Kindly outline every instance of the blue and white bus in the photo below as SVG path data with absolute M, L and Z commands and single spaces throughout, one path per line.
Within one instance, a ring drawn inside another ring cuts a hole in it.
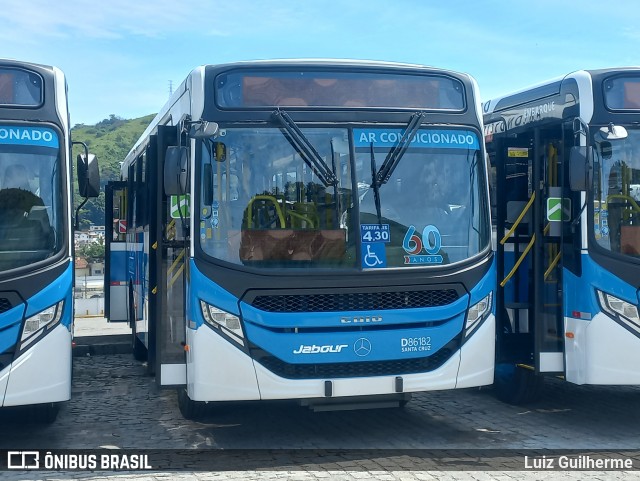
M 0 60 L 0 406 L 34 405 L 34 416 L 43 421 L 54 421 L 60 402 L 71 398 L 71 359 L 73 308 L 72 294 L 73 276 L 73 258 L 70 127 L 67 106 L 67 86 L 63 73 L 57 68 L 10 60 Z M 81 193 L 95 195 L 96 182 L 94 176 L 88 184 L 87 156 L 80 161 Z
M 493 302 L 495 279 L 481 112 L 475 80 L 465 74 L 415 65 L 357 61 L 289 60 L 201 66 L 191 71 L 124 160 L 121 173 L 125 193 L 118 204 L 126 206 L 128 315 L 133 329 L 134 354 L 146 357 L 159 385 L 178 386 L 179 405 L 184 416 L 192 416 L 205 401 L 295 399 L 315 409 L 335 409 L 352 404 L 383 406 L 403 405 L 413 392 L 485 385 L 493 381 L 495 333 Z
M 495 217 L 498 236 L 497 259 L 499 286 L 496 306 L 498 330 L 496 385 L 500 396 L 511 403 L 534 399 L 539 392 L 544 374 L 560 375 L 574 384 L 640 385 L 640 318 L 638 314 L 640 279 L 640 81 L 640 68 L 615 68 L 599 70 L 579 71 L 484 103 L 486 141 L 495 176 Z

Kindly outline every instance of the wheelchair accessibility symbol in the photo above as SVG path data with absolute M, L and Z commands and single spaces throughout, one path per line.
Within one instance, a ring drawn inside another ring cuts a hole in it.
M 385 245 L 382 243 L 363 243 L 362 262 L 362 267 L 371 268 L 375 268 L 386 267 L 386 256 Z

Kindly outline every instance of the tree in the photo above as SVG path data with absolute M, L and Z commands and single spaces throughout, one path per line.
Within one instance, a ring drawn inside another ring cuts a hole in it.
M 103 243 L 92 243 L 81 246 L 77 249 L 76 254 L 87 259 L 91 262 L 104 262 L 105 254 L 105 247 Z

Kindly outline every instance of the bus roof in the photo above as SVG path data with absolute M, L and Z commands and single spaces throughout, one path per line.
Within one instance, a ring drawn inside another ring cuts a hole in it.
M 628 66 L 630 67 L 616 67 L 612 68 L 583 70 L 574 71 L 563 76 L 552 78 L 506 94 L 483 102 L 483 112 L 485 115 L 513 108 L 517 106 L 540 100 L 555 95 L 559 94 L 562 83 L 568 79 L 582 77 L 580 76 L 598 77 L 616 73 L 629 72 L 635 72 L 640 73 L 640 67 Z
M 41 98 L 35 103 L 23 104 L 10 101 L 0 104 L 0 118 L 9 120 L 40 121 L 52 121 L 58 123 L 63 129 L 66 137 L 70 128 L 68 119 L 67 92 L 66 78 L 62 70 L 54 66 L 47 65 L 6 58 L 0 58 L 0 68 L 5 69 L 5 73 L 12 70 L 22 70 L 31 72 L 41 77 L 43 81 Z
M 43 69 L 48 69 L 53 70 L 54 68 L 53 66 L 35 63 L 17 60 L 17 59 L 4 58 L 0 58 L 0 65 L 5 66 L 11 66 L 28 68 Z
M 174 125 L 182 119 L 171 118 L 171 112 L 175 105 L 180 102 L 188 88 L 190 81 L 204 82 L 205 70 L 213 68 L 221 70 L 237 68 L 249 68 L 253 67 L 264 68 L 310 67 L 325 68 L 335 67 L 340 68 L 394 69 L 408 71 L 412 70 L 450 76 L 471 83 L 476 96 L 478 88 L 476 80 L 469 74 L 441 68 L 417 64 L 374 60 L 315 58 L 294 58 L 290 59 L 278 59 L 250 60 L 219 64 L 203 64 L 191 70 L 187 76 L 173 92 L 171 96 L 147 127 L 125 158 L 120 171 L 126 170 L 132 159 L 136 157 L 144 146 L 149 135 L 155 130 L 158 125 Z M 481 112 L 477 113 L 481 120 Z
M 376 60 L 350 59 L 312 58 L 293 58 L 291 59 L 277 59 L 255 60 L 241 61 L 223 64 L 205 64 L 200 67 L 214 67 L 224 69 L 224 68 L 262 66 L 269 67 L 280 66 L 284 67 L 299 66 L 308 66 L 326 67 L 333 66 L 356 67 L 368 67 L 391 68 L 430 70 L 447 74 L 469 76 L 468 74 L 456 71 L 430 66 L 418 64 Z

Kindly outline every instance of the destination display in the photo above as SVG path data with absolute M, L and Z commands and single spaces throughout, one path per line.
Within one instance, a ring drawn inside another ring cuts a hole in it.
M 33 107 L 41 105 L 43 96 L 42 79 L 38 74 L 21 69 L 11 68 L 0 68 L 0 105 L 4 106 Z

